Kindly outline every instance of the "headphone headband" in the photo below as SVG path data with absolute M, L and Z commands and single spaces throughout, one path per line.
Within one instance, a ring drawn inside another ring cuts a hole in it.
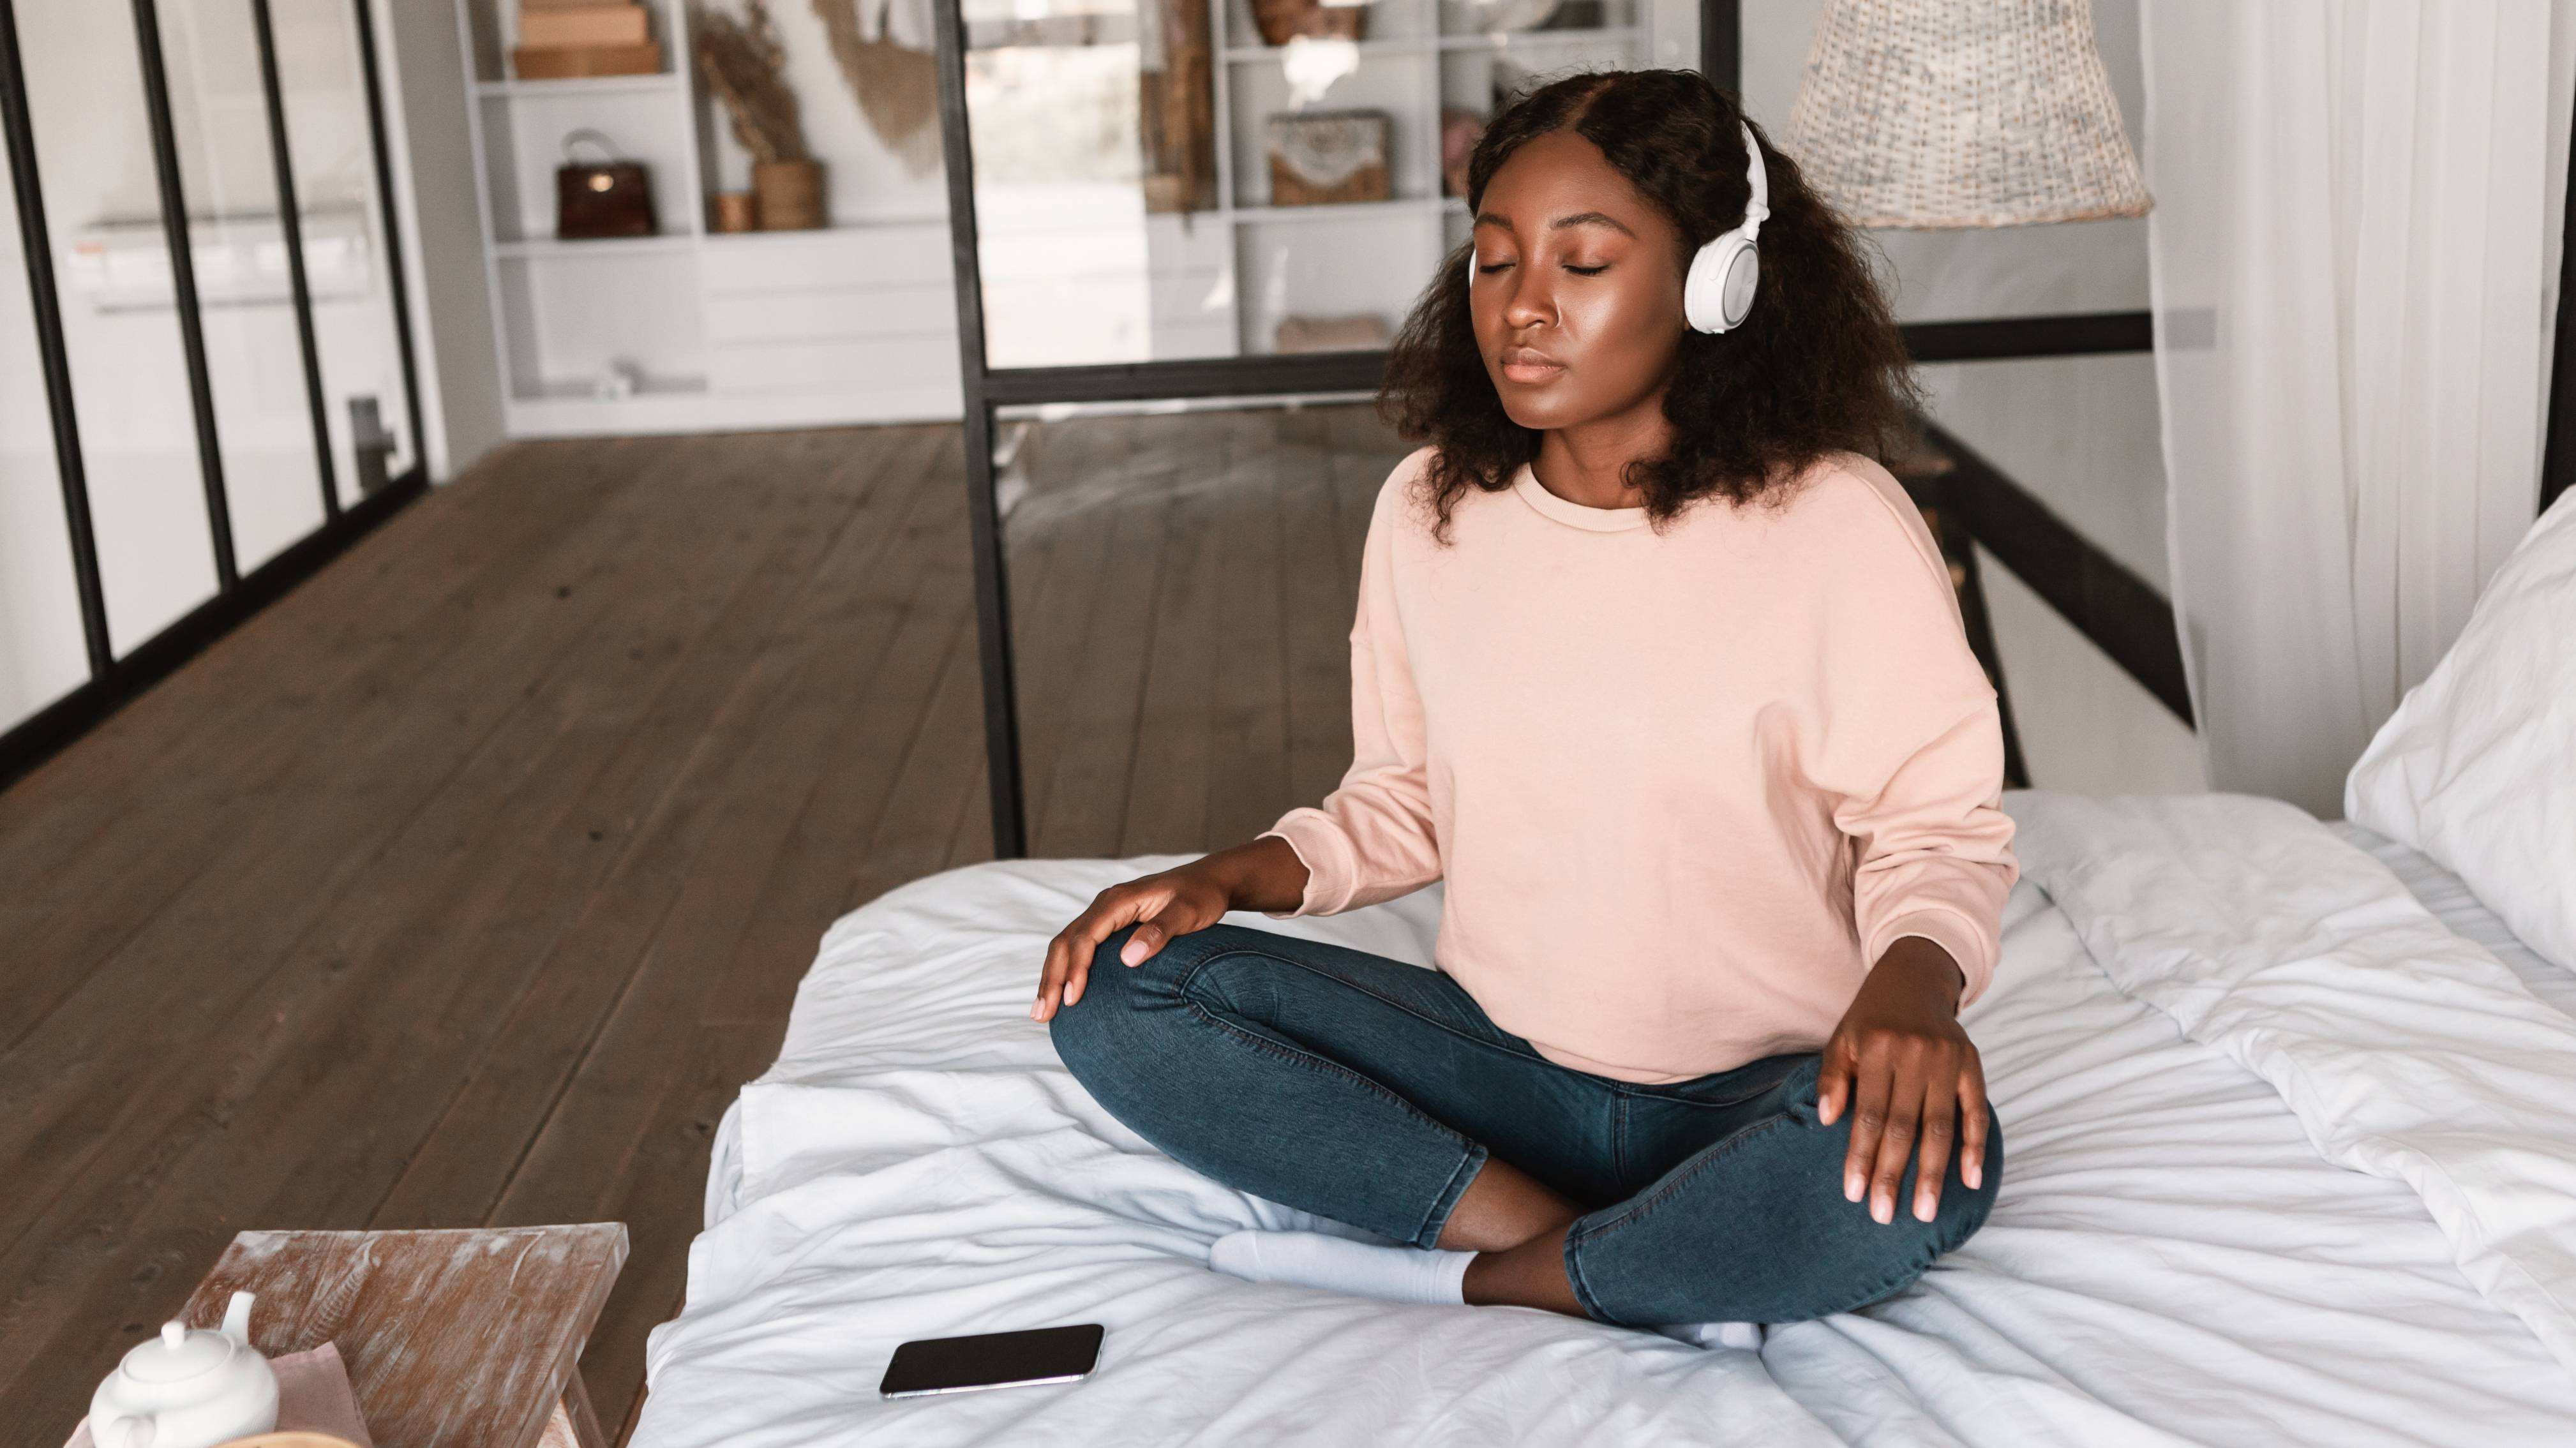
M 1748 240 L 1757 239 L 1761 222 L 1769 216 L 1767 173 L 1760 146 L 1748 123 L 1738 121 L 1748 158 L 1747 169 L 1750 195 L 1743 221 L 1738 228 Z

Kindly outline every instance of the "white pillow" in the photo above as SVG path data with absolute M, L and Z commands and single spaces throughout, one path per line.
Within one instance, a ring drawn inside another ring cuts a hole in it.
M 2569 490 L 2544 514 L 2488 584 L 2460 638 L 2423 683 L 2408 694 L 2347 777 L 2345 811 L 2350 820 L 2418 849 L 2452 871 L 2531 948 L 2565 969 L 2576 970 L 2576 490 Z

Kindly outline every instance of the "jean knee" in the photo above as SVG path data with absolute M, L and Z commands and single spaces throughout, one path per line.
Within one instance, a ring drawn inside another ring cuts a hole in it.
M 1063 1002 L 1050 1022 L 1050 1035 L 1061 1059 L 1079 1077 L 1089 1080 L 1088 1066 L 1094 1061 L 1114 1057 L 1133 1025 L 1130 1018 L 1140 1003 L 1127 969 L 1119 959 L 1119 951 L 1132 931 L 1124 930 L 1114 933 L 1094 951 L 1079 999 Z
M 1914 1217 L 1911 1173 L 1898 1197 L 1896 1222 L 1869 1234 L 1879 1250 L 1860 1276 L 1867 1285 L 1840 1311 L 1866 1306 L 1897 1294 L 1921 1278 L 1938 1260 L 1966 1243 L 1988 1221 L 2001 1180 L 2003 1163 L 2001 1127 L 1991 1124 L 1978 1188 L 1968 1189 L 1954 1162 L 1944 1182 L 1933 1220 L 1928 1223 Z
M 1178 1004 L 1180 985 L 1204 948 L 1197 936 L 1181 936 L 1133 968 L 1120 960 L 1120 952 L 1132 933 L 1132 927 L 1113 933 L 1095 950 L 1080 998 L 1061 1007 L 1050 1023 L 1050 1033 L 1061 1060 L 1098 1095 L 1097 1077 L 1120 1070 L 1120 1062 L 1132 1063 L 1138 1051 L 1152 1050 L 1152 1038 L 1173 1019 L 1163 1008 Z

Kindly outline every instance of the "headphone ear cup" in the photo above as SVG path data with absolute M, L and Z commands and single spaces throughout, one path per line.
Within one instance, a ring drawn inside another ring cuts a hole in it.
M 1758 257 L 1754 242 L 1732 229 L 1704 246 L 1694 257 L 1685 280 L 1685 316 L 1692 329 L 1717 335 L 1740 325 L 1749 311 L 1758 283 Z
M 1729 258 L 1726 272 L 1721 284 L 1720 303 L 1726 326 L 1729 330 L 1741 325 L 1748 314 L 1758 288 L 1759 274 L 1758 245 L 1748 241 Z

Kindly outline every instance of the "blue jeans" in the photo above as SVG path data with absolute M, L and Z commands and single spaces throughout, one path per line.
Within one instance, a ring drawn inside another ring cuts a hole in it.
M 1563 1262 L 1576 1299 L 1595 1320 L 1640 1326 L 1713 1321 L 1796 1322 L 1858 1307 L 1903 1289 L 1984 1223 L 2002 1172 L 2001 1128 L 1989 1133 L 1981 1190 L 1967 1189 L 1952 1162 L 1933 1223 L 1912 1217 L 1913 1169 L 1902 1180 L 1895 1223 L 1881 1226 L 1841 1191 L 1850 1116 L 1829 1127 L 1817 1120 L 1817 1055 L 1779 1055 L 1698 1079 L 1659 1086 L 1624 1082 L 1557 1065 L 1498 1028 L 1448 975 L 1348 949 L 1224 925 L 1176 939 L 1138 968 L 1120 964 L 1121 931 L 1099 949 L 1081 1002 L 1059 1012 L 1051 1031 L 1062 1059 L 1109 1112 L 1176 1160 L 1228 1186 L 1428 1249 L 1490 1154 L 1511 1163 L 1585 1211 L 1567 1232 Z

